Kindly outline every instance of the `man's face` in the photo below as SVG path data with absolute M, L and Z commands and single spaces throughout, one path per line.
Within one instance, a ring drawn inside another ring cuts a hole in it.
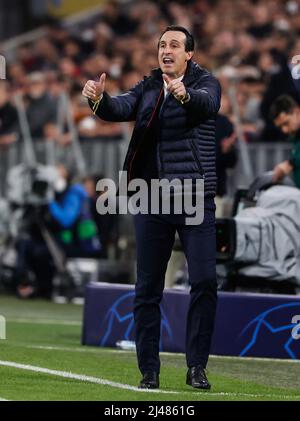
M 184 74 L 186 69 L 188 60 L 193 56 L 193 52 L 185 52 L 185 45 L 186 37 L 184 33 L 179 31 L 167 31 L 161 38 L 159 42 L 158 53 L 158 57 L 159 65 L 163 73 L 167 74 L 170 78 L 177 78 Z
M 34 99 L 38 99 L 44 95 L 46 91 L 46 86 L 44 82 L 40 81 L 38 82 L 31 82 L 29 85 L 29 93 L 30 97 Z
M 280 128 L 283 133 L 288 135 L 292 135 L 296 133 L 299 130 L 300 126 L 300 110 L 299 108 L 295 108 L 291 113 L 281 112 L 278 116 L 274 121 L 275 126 L 279 128 Z

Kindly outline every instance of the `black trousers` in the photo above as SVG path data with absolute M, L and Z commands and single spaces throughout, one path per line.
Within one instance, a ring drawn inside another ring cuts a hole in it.
M 177 215 L 134 215 L 137 247 L 137 280 L 135 290 L 134 314 L 136 333 L 136 343 L 138 363 L 141 374 L 150 371 L 160 372 L 159 350 L 161 316 L 160 311 L 160 304 L 163 294 L 165 274 L 174 242 L 176 230 L 178 232 L 188 264 L 189 280 L 191 286 L 186 331 L 186 359 L 188 367 L 199 365 L 206 367 L 208 359 L 214 325 L 217 299 L 216 264 L 215 204 L 213 198 L 206 198 L 203 224 L 198 225 L 184 225 L 182 218 Z

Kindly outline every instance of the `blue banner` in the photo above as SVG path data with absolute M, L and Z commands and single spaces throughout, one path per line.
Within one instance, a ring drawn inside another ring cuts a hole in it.
M 300 359 L 300 299 L 296 296 L 289 296 L 265 294 L 235 293 L 219 292 L 218 297 L 218 303 L 215 327 L 211 352 L 217 355 L 224 355 L 252 357 L 268 357 L 273 358 Z M 117 342 L 122 340 L 134 341 L 134 328 L 133 309 L 134 287 L 129 285 L 112 285 L 97 283 L 89 283 L 86 288 L 82 342 L 85 345 L 116 347 Z M 185 332 L 186 316 L 189 300 L 189 291 L 166 289 L 161 306 L 162 319 L 161 324 L 161 340 L 160 347 L 161 351 L 178 352 L 185 352 Z

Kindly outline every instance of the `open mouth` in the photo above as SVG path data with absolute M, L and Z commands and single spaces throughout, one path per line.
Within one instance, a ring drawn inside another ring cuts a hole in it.
M 163 58 L 163 63 L 166 64 L 172 64 L 175 62 L 170 58 Z

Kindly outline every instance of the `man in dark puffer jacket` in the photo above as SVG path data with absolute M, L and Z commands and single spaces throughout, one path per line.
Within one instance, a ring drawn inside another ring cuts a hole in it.
M 137 355 L 140 370 L 143 376 L 140 384 L 141 388 L 159 388 L 159 372 L 160 304 L 163 292 L 165 273 L 177 230 L 181 240 L 188 264 L 191 288 L 186 330 L 187 384 L 200 389 L 209 389 L 210 385 L 205 374 L 213 330 L 217 298 L 215 263 L 216 252 L 215 235 L 215 207 L 214 200 L 216 184 L 215 157 L 215 119 L 220 106 L 221 92 L 219 82 L 207 71 L 192 61 L 194 46 L 194 39 L 185 28 L 172 26 L 166 29 L 159 39 L 158 48 L 158 57 L 160 68 L 153 71 L 126 94 L 110 97 L 105 91 L 105 74 L 101 75 L 99 82 L 87 81 L 82 94 L 89 99 L 89 103 L 94 113 L 104 120 L 117 122 L 135 120 L 135 126 L 123 168 L 128 173 L 128 181 L 138 177 L 149 182 L 154 179 L 180 180 L 191 179 L 204 179 L 204 219 L 201 225 L 186 225 L 178 215 L 139 214 L 134 216 L 137 248 L 137 277 L 134 309 Z

